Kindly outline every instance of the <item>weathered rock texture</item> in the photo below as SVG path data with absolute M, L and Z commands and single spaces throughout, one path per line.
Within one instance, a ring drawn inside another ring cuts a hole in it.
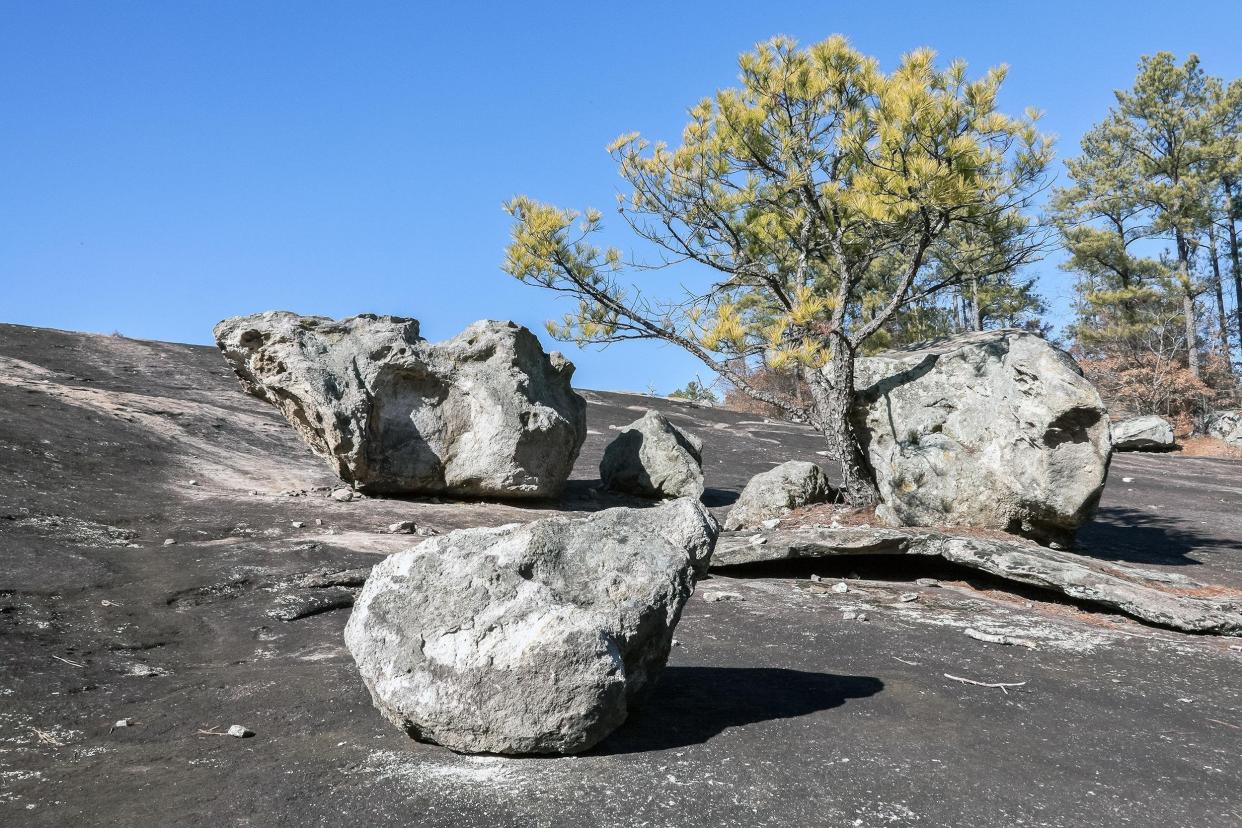
M 702 440 L 676 427 L 664 415 L 649 409 L 644 416 L 625 427 L 606 449 L 600 465 L 600 475 L 605 486 L 614 491 L 652 498 L 681 497 L 699 498 L 704 490 L 702 467 Z
M 731 530 L 757 527 L 767 520 L 781 517 L 795 508 L 836 499 L 837 494 L 817 464 L 803 461 L 790 461 L 756 475 L 748 482 L 737 501 L 726 517 L 725 529 Z
M 1028 541 L 955 536 L 937 532 L 886 528 L 851 528 L 829 529 L 803 528 L 721 535 L 710 563 L 713 569 L 767 561 L 854 555 L 922 555 L 933 556 L 1015 582 L 1050 589 L 1079 600 L 1123 612 L 1146 622 L 1189 632 L 1242 636 L 1242 593 L 1208 588 L 1182 576 L 1104 562 L 1082 555 L 1046 548 Z
M 928 526 L 956 525 L 995 528 L 1043 540 L 1065 538 L 1091 515 L 1103 489 L 1110 456 L 1109 424 L 1101 398 L 1068 355 L 1037 336 L 1020 331 L 1006 330 L 971 334 L 857 360 L 855 415 L 881 495 L 878 516 L 889 525 Z
M 218 345 L 248 391 L 276 405 L 303 438 L 344 479 L 367 491 L 522 497 L 554 496 L 564 485 L 585 436 L 585 402 L 570 388 L 573 366 L 558 353 L 545 354 L 532 332 L 511 322 L 479 321 L 446 342 L 430 343 L 420 337 L 417 320 L 365 314 L 340 320 L 272 312 L 223 320 L 214 330 Z
M 652 509 L 608 509 L 585 519 L 555 517 L 519 526 L 459 530 L 391 556 L 376 566 L 358 598 L 344 634 L 377 709 L 412 736 L 464 752 L 527 753 L 575 753 L 591 747 L 624 721 L 628 710 L 654 682 L 667 660 L 675 625 L 694 584 L 693 568 L 706 568 L 718 526 L 697 501 L 681 499 Z
M 1206 431 L 1209 436 L 1217 437 L 1232 445 L 1242 445 L 1242 410 L 1228 410 L 1211 413 L 1208 417 L 1206 423 Z
M 1112 424 L 1111 429 L 1112 446 L 1115 451 L 1162 451 L 1172 449 L 1176 444 L 1172 425 L 1164 418 L 1154 415 L 1149 415 L 1123 420 Z

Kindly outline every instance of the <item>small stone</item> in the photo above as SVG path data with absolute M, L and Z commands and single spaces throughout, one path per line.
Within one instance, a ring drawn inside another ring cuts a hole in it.
M 673 640 L 672 638 L 671 646 L 676 647 L 678 647 L 682 646 L 680 640 L 674 638 Z
M 915 583 L 920 586 L 927 587 L 939 587 L 940 583 L 937 579 L 931 578 L 918 578 Z
M 294 521 L 290 523 L 293 528 L 298 529 L 304 528 L 305 523 L 301 521 Z
M 1049 548 L 1056 550 L 1064 550 L 1066 547 L 1057 542 L 1053 541 L 1049 543 Z
M 866 613 L 859 613 L 855 616 L 857 621 L 865 622 L 869 620 Z
M 766 529 L 775 529 L 780 523 L 780 518 L 774 518 L 765 520 L 760 523 L 761 528 Z
M 188 487 L 189 486 L 197 486 L 199 481 L 195 480 L 191 480 L 187 482 Z
M 762 545 L 766 543 L 768 539 L 764 536 L 760 535 L 754 535 L 749 539 L 750 545 Z
M 836 593 L 843 594 L 849 592 L 849 588 L 847 584 L 843 582 L 839 582 L 832 587 L 832 591 Z
M 1123 483 L 1131 483 L 1135 480 L 1134 479 L 1133 477 L 1123 477 L 1122 480 Z
M 899 601 L 904 602 L 910 602 L 917 601 L 919 597 L 918 593 L 908 592 L 906 593 L 902 593 L 899 597 Z
M 338 502 L 351 502 L 354 498 L 354 493 L 351 489 L 345 488 L 338 488 L 331 493 L 331 497 Z
M 809 577 L 811 581 L 816 583 L 823 582 L 825 579 L 818 575 L 813 574 Z
M 176 540 L 172 538 L 168 538 L 163 541 L 163 546 L 168 546 L 176 544 Z
M 393 534 L 412 534 L 416 532 L 418 528 L 417 522 L 411 520 L 407 520 L 390 524 L 387 528 L 388 533 Z
M 315 525 L 317 526 L 321 526 L 324 524 L 323 523 L 322 519 L 315 519 Z
M 703 596 L 703 600 L 709 603 L 713 603 L 735 601 L 743 601 L 746 599 L 740 594 L 735 592 L 723 591 L 704 591 Z
M 857 614 L 852 611 L 846 611 L 842 613 L 842 620 L 849 621 L 855 620 L 857 618 Z
M 125 718 L 117 720 L 114 724 L 112 728 L 125 728 L 130 727 L 136 724 L 135 720 L 131 718 Z
M 234 724 L 229 727 L 227 731 L 227 735 L 237 738 L 247 738 L 255 735 L 255 732 L 243 726 Z

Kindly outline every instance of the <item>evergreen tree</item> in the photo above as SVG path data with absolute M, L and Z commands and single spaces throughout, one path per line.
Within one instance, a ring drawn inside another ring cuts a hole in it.
M 578 308 L 550 331 L 583 344 L 652 337 L 676 343 L 750 396 L 807 419 L 823 433 L 841 469 L 846 497 L 857 506 L 875 502 L 878 496 L 851 420 L 855 355 L 892 335 L 894 322 L 915 318 L 907 311 L 960 284 L 966 273 L 988 273 L 991 250 L 968 248 L 947 271 L 933 265 L 936 252 L 956 234 L 985 236 L 990 228 L 1015 227 L 1036 191 L 1050 157 L 1050 143 L 1036 132 L 1033 112 L 1017 118 L 998 112 L 996 100 L 1006 70 L 997 68 L 972 81 L 960 61 L 939 70 L 929 49 L 910 52 L 890 74 L 836 36 L 801 50 L 789 38 L 777 37 L 740 57 L 740 87 L 720 91 L 693 107 L 678 148 L 628 133 L 610 147 L 631 192 L 620 199 L 620 211 L 632 230 L 664 255 L 664 263 L 693 263 L 717 276 L 711 284 L 678 301 L 657 303 L 620 282 L 621 253 L 591 243 L 601 229 L 602 213 L 577 214 L 519 196 L 506 206 L 516 221 L 504 268 L 522 281 L 576 297 Z M 745 373 L 729 367 L 759 357 L 776 369 L 797 368 L 811 395 L 806 403 L 749 384 Z M 1015 267 L 1038 246 L 1018 243 Z

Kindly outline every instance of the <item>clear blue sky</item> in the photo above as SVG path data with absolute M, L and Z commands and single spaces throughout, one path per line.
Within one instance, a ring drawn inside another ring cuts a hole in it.
M 1236 0 L 1175 5 L 1167 2 L 768 2 L 548 3 L 94 2 L 13 1 L 0 5 L 0 321 L 203 343 L 220 317 L 275 308 L 336 316 L 368 311 L 416 316 L 430 339 L 448 337 L 476 318 L 513 318 L 545 336 L 541 323 L 561 310 L 552 296 L 515 282 L 498 270 L 509 227 L 500 202 L 520 192 L 569 206 L 610 206 L 619 181 L 603 147 L 616 135 L 636 128 L 653 137 L 677 138 L 688 104 L 735 79 L 737 53 L 778 32 L 809 42 L 839 31 L 890 67 L 903 52 L 921 44 L 969 61 L 975 72 L 1004 61 L 1012 67 L 1002 103 L 1014 112 L 1030 104 L 1047 111 L 1044 128 L 1059 135 L 1060 155 L 1073 154 L 1080 134 L 1110 106 L 1113 89 L 1131 84 L 1139 55 L 1163 49 L 1199 53 L 1209 73 L 1242 76 L 1242 5 Z M 703 371 L 693 359 L 663 346 L 630 343 L 584 353 L 566 345 L 582 387 L 670 390 Z M 1047 261 L 1037 267 L 1047 297 L 1064 309 L 1069 279 Z

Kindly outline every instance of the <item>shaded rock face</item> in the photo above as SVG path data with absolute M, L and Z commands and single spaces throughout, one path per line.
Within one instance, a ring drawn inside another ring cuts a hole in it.
M 837 493 L 829 484 L 822 470 L 816 464 L 803 461 L 789 461 L 753 477 L 747 484 L 736 503 L 727 515 L 724 528 L 728 530 L 755 528 L 767 520 L 778 518 L 795 508 L 836 499 Z
M 1115 451 L 1160 451 L 1172 449 L 1175 444 L 1174 432 L 1171 424 L 1163 418 L 1155 415 L 1149 415 L 1123 420 L 1112 424 L 1111 429 L 1112 446 Z
M 541 498 L 561 491 L 585 437 L 585 401 L 570 388 L 573 366 L 558 353 L 545 354 L 532 332 L 511 322 L 479 321 L 446 342 L 430 343 L 420 337 L 417 320 L 388 316 L 363 315 L 337 320 L 278 312 L 226 319 L 215 327 L 216 342 L 248 391 L 277 406 L 312 449 L 325 458 L 340 477 L 366 491 Z
M 975 333 L 857 360 L 855 418 L 882 497 L 877 516 L 891 525 L 928 526 L 957 525 L 999 529 L 1046 541 L 1067 539 L 1092 514 L 1103 489 L 1110 457 L 1110 434 L 1106 411 L 1098 393 L 1069 355 L 1037 336 L 1020 331 L 1004 330 Z
M 628 710 L 653 685 L 668 657 L 675 625 L 694 586 L 694 568 L 706 570 L 719 527 L 696 500 L 682 499 L 652 509 L 608 509 L 583 520 L 555 517 L 519 526 L 459 530 L 391 556 L 373 568 L 345 629 L 345 640 L 378 710 L 413 737 L 464 752 L 573 754 L 593 746 L 624 721 Z
M 1219 438 L 1232 445 L 1242 446 L 1242 410 L 1226 410 L 1212 413 L 1208 416 L 1205 429 L 1208 435 Z
M 698 498 L 703 494 L 702 451 L 703 443 L 698 437 L 678 428 L 660 413 L 648 409 L 644 416 L 625 427 L 605 450 L 600 466 L 600 475 L 605 486 L 613 491 L 651 498 L 685 497 Z

